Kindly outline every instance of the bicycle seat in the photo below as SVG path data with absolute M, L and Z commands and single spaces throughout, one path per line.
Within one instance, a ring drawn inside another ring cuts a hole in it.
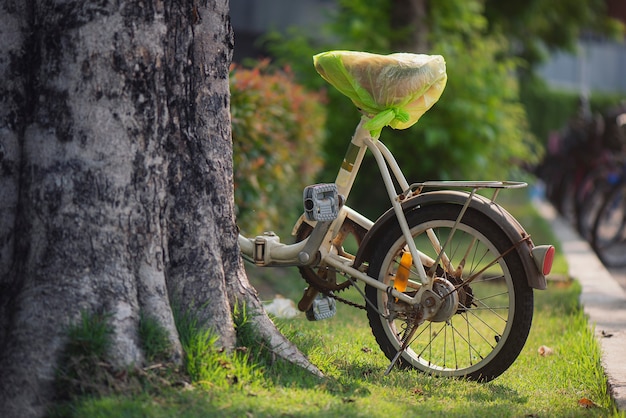
M 371 119 L 365 125 L 376 138 L 384 126 L 390 126 L 395 129 L 406 129 L 418 121 L 420 117 L 436 103 L 445 88 L 447 79 L 445 63 L 443 56 L 405 53 L 396 53 L 388 55 L 381 55 L 364 52 L 348 51 L 329 51 L 318 54 L 313 57 L 315 68 L 324 79 L 352 100 L 355 105 Z

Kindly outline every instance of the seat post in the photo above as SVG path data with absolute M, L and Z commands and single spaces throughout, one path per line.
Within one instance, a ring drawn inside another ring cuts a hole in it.
M 349 145 L 338 173 L 335 182 L 338 188 L 338 193 L 347 199 L 353 185 L 367 149 L 364 139 L 371 138 L 370 133 L 364 126 L 369 119 L 365 116 L 363 116 L 357 127 Z

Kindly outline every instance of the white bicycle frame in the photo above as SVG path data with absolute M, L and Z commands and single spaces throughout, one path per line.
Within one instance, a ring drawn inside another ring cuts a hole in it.
M 338 216 L 334 221 L 312 223 L 315 227 L 310 235 L 302 241 L 294 244 L 282 244 L 278 237 L 270 233 L 250 239 L 239 234 L 239 244 L 243 254 L 253 259 L 258 266 L 305 266 L 317 262 L 322 263 L 380 290 L 388 293 L 397 299 L 412 305 L 420 303 L 424 291 L 431 291 L 435 279 L 428 274 L 423 266 L 431 266 L 441 262 L 446 271 L 454 273 L 454 269 L 445 253 L 445 249 L 477 190 L 485 188 L 496 189 L 492 201 L 496 198 L 499 189 L 527 187 L 524 182 L 476 181 L 437 181 L 409 184 L 399 166 L 394 156 L 382 142 L 371 136 L 369 131 L 364 126 L 369 119 L 364 115 L 356 129 L 341 167 L 335 181 L 340 196 L 347 200 L 367 150 L 371 151 L 375 159 L 405 240 L 412 257 L 414 267 L 422 283 L 410 281 L 408 286 L 418 291 L 414 296 L 407 295 L 351 266 L 353 260 L 341 256 L 332 244 L 332 240 L 347 217 L 368 231 L 373 226 L 373 222 L 347 206 L 342 205 Z M 403 201 L 418 194 L 426 187 L 447 188 L 467 188 L 471 189 L 466 202 L 460 212 L 447 242 L 442 245 L 432 230 L 426 231 L 431 243 L 438 254 L 438 259 L 434 260 L 417 249 L 401 205 Z M 394 178 L 402 191 L 398 194 L 394 182 Z M 306 220 L 301 217 L 294 229 Z

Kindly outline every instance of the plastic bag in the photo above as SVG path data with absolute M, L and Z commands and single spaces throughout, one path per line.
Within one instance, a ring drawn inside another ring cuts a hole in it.
M 447 79 L 445 62 L 442 56 L 404 53 L 398 53 L 383 55 L 352 51 L 329 51 L 318 54 L 313 57 L 316 70 L 323 78 L 352 100 L 354 104 L 371 118 L 365 126 L 371 133 L 373 137 L 378 137 L 383 127 L 390 126 L 395 129 L 405 129 L 415 124 L 424 113 L 434 105 L 440 97 L 445 87 Z
M 280 295 L 276 295 L 275 299 L 273 299 L 271 303 L 264 305 L 266 312 L 273 315 L 278 318 L 292 318 L 296 317 L 299 313 L 294 302 L 292 300 L 285 298 Z

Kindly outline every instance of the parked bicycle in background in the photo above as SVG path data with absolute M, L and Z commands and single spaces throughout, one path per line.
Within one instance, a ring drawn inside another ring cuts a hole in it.
M 561 132 L 553 134 L 548 142 L 548 154 L 535 173 L 546 185 L 546 196 L 560 213 L 575 226 L 582 237 L 589 241 L 598 256 L 607 267 L 626 267 L 626 102 L 595 116 L 584 110 L 587 104 L 581 101 L 581 110 Z

